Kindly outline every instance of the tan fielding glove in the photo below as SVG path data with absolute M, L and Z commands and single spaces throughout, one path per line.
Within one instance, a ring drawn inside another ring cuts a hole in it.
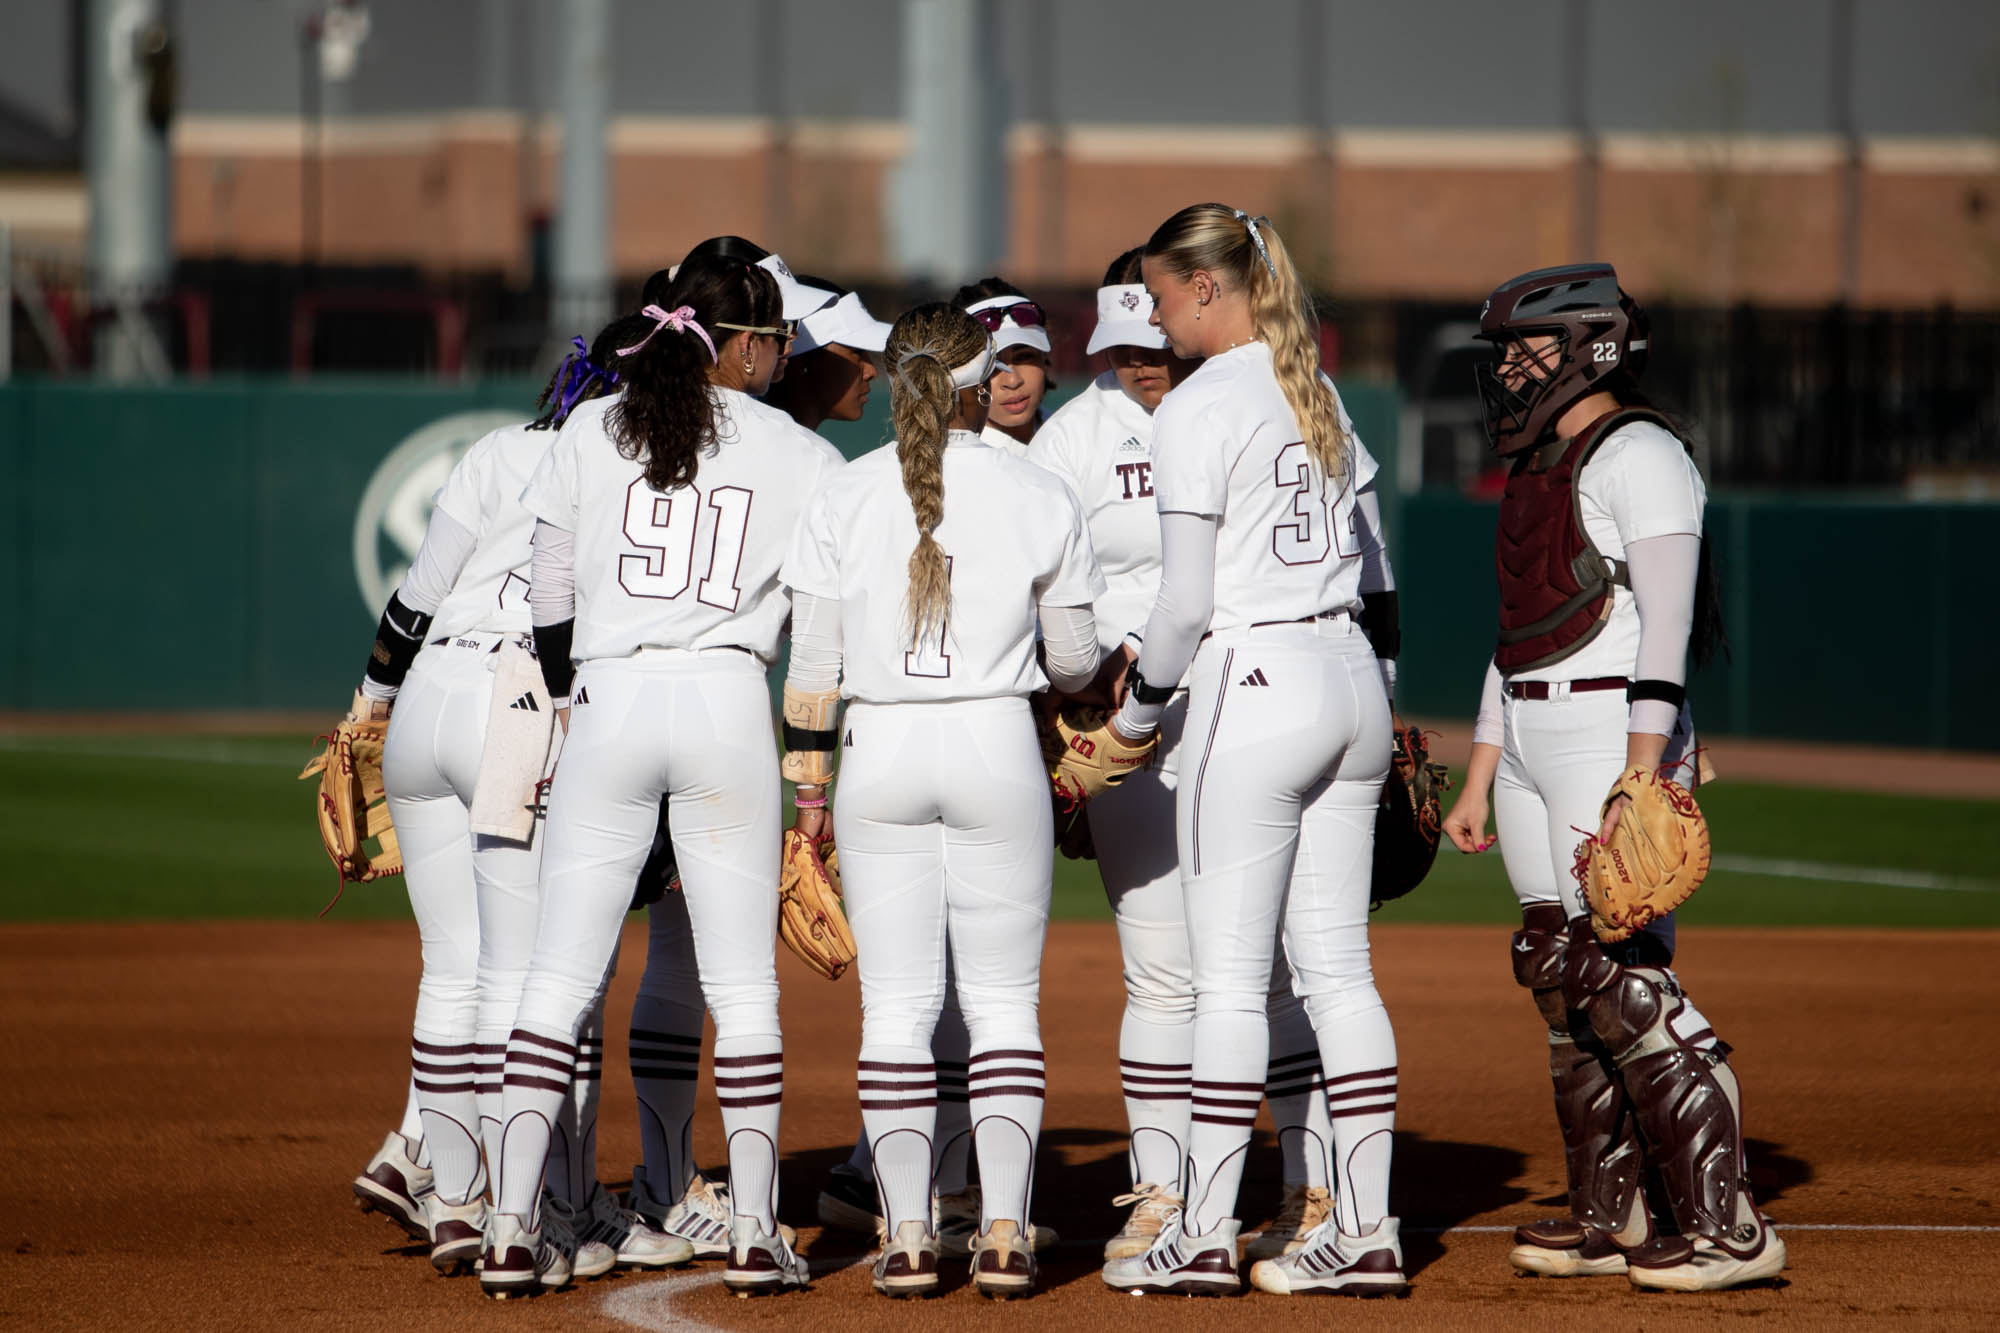
M 343 890 L 347 882 L 365 882 L 403 873 L 402 857 L 388 809 L 382 775 L 383 748 L 392 702 L 368 699 L 357 691 L 349 713 L 325 739 L 328 745 L 301 771 L 300 778 L 320 777 L 317 815 L 323 846 L 339 874 Z M 373 839 L 378 849 L 371 852 L 366 844 Z
M 1431 762 L 1426 741 L 1419 728 L 1405 726 L 1396 718 L 1391 767 L 1383 788 L 1376 826 L 1371 892 L 1371 905 L 1399 899 L 1421 884 L 1434 864 L 1440 840 L 1442 821 L 1440 794 L 1451 786 L 1446 766 Z
M 1620 795 L 1631 798 L 1607 841 L 1600 842 L 1593 834 L 1580 843 L 1572 870 L 1585 893 L 1594 933 L 1605 944 L 1624 940 L 1685 902 L 1703 882 L 1710 866 L 1710 836 L 1706 822 L 1691 792 L 1657 773 L 1636 766 L 1622 775 L 1603 804 L 1604 813 Z
M 1056 719 L 1056 737 L 1061 747 L 1051 767 L 1051 783 L 1058 810 L 1080 810 L 1082 803 L 1104 792 L 1149 761 L 1158 743 L 1158 731 L 1137 743 L 1127 741 L 1112 731 L 1110 710 L 1073 706 L 1063 709 Z M 1044 756 L 1051 754 L 1051 748 L 1045 740 Z
M 794 827 L 783 834 L 779 912 L 779 938 L 814 971 L 830 981 L 841 976 L 857 956 L 857 947 L 844 914 L 838 875 L 837 852 L 830 837 L 817 844 Z

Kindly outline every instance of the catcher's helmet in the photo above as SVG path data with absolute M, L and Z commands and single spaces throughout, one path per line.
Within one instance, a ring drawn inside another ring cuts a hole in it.
M 1644 369 L 1649 344 L 1646 318 L 1636 303 L 1620 289 L 1613 266 L 1600 262 L 1536 270 L 1498 286 L 1482 308 L 1478 338 L 1494 343 L 1503 359 L 1511 346 L 1537 336 L 1554 338 L 1553 344 L 1528 360 L 1529 372 L 1519 388 L 1509 387 L 1498 374 L 1498 363 L 1478 367 L 1475 372 L 1490 443 L 1498 455 L 1507 456 L 1543 443 L 1563 411 L 1584 395 L 1602 390 L 1619 374 L 1635 381 Z

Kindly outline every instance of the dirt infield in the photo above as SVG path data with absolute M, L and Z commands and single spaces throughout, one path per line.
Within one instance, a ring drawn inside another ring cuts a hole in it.
M 2000 995 L 1993 932 L 1684 931 L 1682 978 L 1732 1042 L 1746 1089 L 1753 1179 L 1791 1245 L 1785 1285 L 1703 1297 L 1638 1296 L 1619 1278 L 1562 1283 L 1511 1278 L 1503 1229 L 1559 1206 L 1563 1178 L 1537 1026 L 1504 961 L 1504 930 L 1405 926 L 1376 932 L 1378 971 L 1402 1049 L 1394 1206 L 1403 1218 L 1414 1294 L 1404 1302 L 1193 1301 L 1115 1296 L 1095 1278 L 1097 1244 L 1115 1225 L 1109 1199 L 1123 1183 L 1122 1119 L 1114 1057 L 1121 988 L 1110 925 L 1062 924 L 1052 930 L 1043 1004 L 1050 1090 L 1036 1213 L 1066 1236 L 1033 1301 L 993 1307 L 969 1290 L 952 1264 L 942 1299 L 893 1310 L 869 1292 L 855 1242 L 810 1227 L 816 1184 L 857 1130 L 851 1061 L 859 1043 L 856 986 L 822 984 L 784 961 L 787 1068 L 783 1210 L 821 1270 L 812 1292 L 764 1302 L 735 1301 L 706 1272 L 611 1279 L 524 1303 L 487 1303 L 469 1280 L 441 1280 L 391 1226 L 352 1208 L 347 1185 L 400 1112 L 418 955 L 410 926 L 323 923 L 9 928 L 0 931 L 0 1121 L 8 1127 L 0 1188 L 0 1328 L 572 1329 L 809 1327 L 831 1333 L 894 1322 L 909 1329 L 1103 1326 L 1141 1314 L 1149 1331 L 1336 1319 L 1353 1328 L 1694 1327 L 1741 1321 L 1813 1327 L 2000 1327 Z M 622 1031 L 645 942 L 634 932 L 613 1001 L 600 1174 L 622 1182 L 637 1150 Z M 1262 1219 L 1275 1203 L 1275 1153 L 1265 1140 L 1245 1188 L 1245 1219 Z M 720 1159 L 718 1125 L 706 1080 L 696 1139 L 703 1161 Z

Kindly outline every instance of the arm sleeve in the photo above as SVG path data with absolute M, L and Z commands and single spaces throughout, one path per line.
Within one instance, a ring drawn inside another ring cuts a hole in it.
M 1354 529 L 1359 545 L 1360 559 L 1362 563 L 1360 589 L 1363 595 L 1395 591 L 1396 584 L 1385 541 L 1378 490 L 1372 480 L 1357 492 L 1354 516 Z
M 1482 687 L 1481 698 L 1473 735 L 1474 744 L 1504 745 L 1503 689 L 1502 680 L 1496 664 L 1489 660 Z
M 1626 549 L 1631 587 L 1641 624 L 1634 673 L 1635 679 L 1661 681 L 1677 686 L 1685 684 L 1687 647 L 1691 630 L 1700 551 L 1699 535 L 1675 534 L 1633 541 Z M 1628 731 L 1672 735 L 1680 709 L 1678 704 L 1657 699 L 1638 699 L 1632 704 Z
M 838 599 L 800 592 L 794 595 L 791 622 L 792 643 L 787 678 L 788 686 L 810 693 L 820 693 L 835 689 L 839 684 L 843 654 L 841 605 Z
M 574 670 L 572 656 L 575 610 L 575 577 L 572 532 L 539 520 L 534 530 L 529 598 L 537 658 L 555 707 L 567 707 Z
M 1219 521 L 1214 517 L 1178 512 L 1161 513 L 1162 577 L 1156 603 L 1147 625 L 1139 664 L 1142 675 L 1153 685 L 1177 684 L 1182 680 L 1213 617 L 1216 550 Z M 1140 703 L 1134 695 L 1128 694 L 1117 718 L 1119 729 L 1129 735 L 1144 736 L 1156 726 L 1164 705 Z
M 1065 693 L 1075 693 L 1087 688 L 1094 677 L 1099 660 L 1094 616 L 1090 605 L 1077 606 L 1044 606 L 1039 609 L 1045 669 L 1054 688 Z
M 477 544 L 476 533 L 441 506 L 433 509 L 424 539 L 398 591 L 398 597 L 407 608 L 433 616 L 460 576 Z

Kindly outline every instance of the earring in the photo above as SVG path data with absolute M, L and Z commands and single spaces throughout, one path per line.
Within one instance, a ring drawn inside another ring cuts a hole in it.
M 989 387 L 985 385 L 980 385 L 976 392 L 976 400 L 983 406 L 989 406 L 991 402 L 991 392 Z
M 754 375 L 754 359 L 746 356 L 742 364 L 743 371 L 746 376 Z

